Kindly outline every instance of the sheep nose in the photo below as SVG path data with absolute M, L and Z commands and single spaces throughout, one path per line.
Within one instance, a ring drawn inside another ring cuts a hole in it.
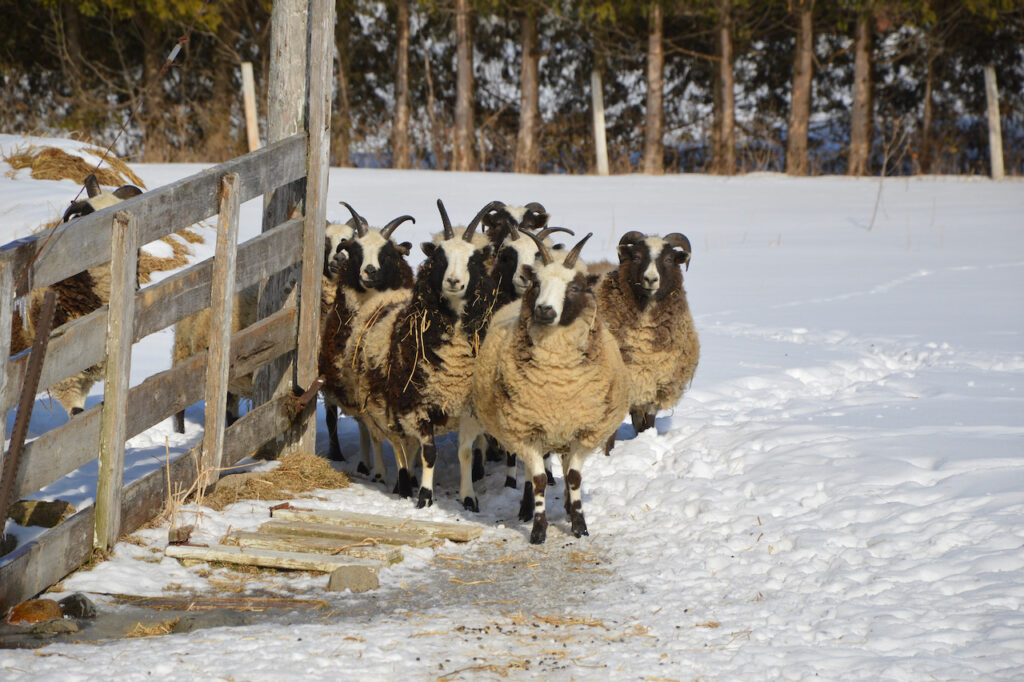
M 460 279 L 457 277 L 449 277 L 445 280 L 450 288 L 457 288 L 460 284 Z
M 533 315 L 536 321 L 550 324 L 556 319 L 556 312 L 552 306 L 548 305 L 539 305 L 534 308 Z
M 649 288 L 653 288 L 654 286 L 658 284 L 659 278 L 657 277 L 652 277 L 644 276 L 644 282 Z
M 378 271 L 378 268 L 372 265 L 366 265 L 363 270 L 364 276 L 368 278 L 372 278 L 375 277 Z

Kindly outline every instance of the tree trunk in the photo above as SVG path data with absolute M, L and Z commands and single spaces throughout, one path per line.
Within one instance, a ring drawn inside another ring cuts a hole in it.
M 406 169 L 410 167 L 409 123 L 410 116 L 409 99 L 409 60 L 410 36 L 409 0 L 397 0 L 397 56 L 395 94 L 395 118 L 393 128 L 393 167 L 397 169 Z
M 732 0 L 718 0 L 716 7 L 718 17 L 716 42 L 718 61 L 715 66 L 714 75 L 714 120 L 712 134 L 713 148 L 712 173 L 730 175 L 735 172 L 736 162 L 735 103 L 735 93 L 734 60 L 732 38 L 733 23 L 732 16 Z
M 539 79 L 538 75 L 539 57 L 536 16 L 529 8 L 521 17 L 521 44 L 522 50 L 520 116 L 514 165 L 514 171 L 521 173 L 539 173 L 539 161 L 538 132 L 540 119 L 539 108 Z
M 475 135 L 474 106 L 473 41 L 469 0 L 456 0 L 457 82 L 456 92 L 455 133 L 453 156 L 453 169 L 459 171 L 476 170 L 473 144 Z
M 428 45 L 428 47 L 424 52 L 424 66 L 427 89 L 427 112 L 431 135 L 431 143 L 434 159 L 435 169 L 442 170 L 446 168 L 444 151 L 443 134 L 436 112 L 436 108 L 433 83 L 432 70 Z
M 143 130 L 144 148 L 142 158 L 143 162 L 167 162 L 169 149 L 166 127 L 163 120 L 164 104 L 160 72 L 165 59 L 163 51 L 164 44 L 148 16 L 143 13 L 137 13 L 134 17 L 134 22 L 139 31 L 143 46 L 143 80 L 142 105 L 135 115 Z
M 855 32 L 855 66 L 851 123 L 850 143 L 847 174 L 853 176 L 860 176 L 868 174 L 873 125 L 872 108 L 873 103 L 871 70 L 872 66 L 873 34 L 872 30 L 873 14 L 869 11 L 864 11 L 858 17 Z
M 350 35 L 349 15 L 351 11 L 346 2 L 340 2 L 335 27 L 335 39 L 338 62 L 336 91 L 337 97 L 333 112 L 331 125 L 332 135 L 332 154 L 331 165 L 341 167 L 350 167 L 349 153 L 351 138 L 351 115 L 349 79 L 350 73 L 350 56 L 349 51 Z
M 937 53 L 929 48 L 929 54 L 926 65 L 926 74 L 918 159 L 919 169 L 919 174 L 931 174 L 933 165 L 933 149 L 932 130 L 933 108 L 932 98 L 934 74 L 934 65 Z
M 787 137 L 786 166 L 787 175 L 804 176 L 808 174 L 808 133 L 811 97 L 813 46 L 813 26 L 812 15 L 814 0 L 800 0 L 797 15 L 799 22 L 794 54 L 792 87 Z
M 653 2 L 650 6 L 649 28 L 647 58 L 647 94 L 645 124 L 645 137 L 643 163 L 643 172 L 650 174 L 662 174 L 664 169 L 663 123 L 664 119 L 663 94 L 664 51 L 663 46 L 663 10 L 659 2 Z
M 598 175 L 609 176 L 609 165 L 607 148 L 602 78 L 600 71 L 595 67 L 591 73 L 591 89 L 593 120 L 593 127 L 596 163 L 596 168 Z
M 60 9 L 63 28 L 63 34 L 66 53 L 66 58 L 62 60 L 62 64 L 66 70 L 69 79 L 76 80 L 81 72 L 79 66 L 84 60 L 82 49 L 81 28 L 80 14 L 77 6 L 72 3 L 61 3 Z M 79 83 L 72 83 L 72 87 L 80 87 Z
M 992 179 L 997 180 L 1004 179 L 1005 173 L 1003 155 L 998 93 L 995 69 L 993 65 L 989 64 L 984 67 L 984 74 L 987 108 L 987 116 L 989 135 L 990 159 L 990 171 Z

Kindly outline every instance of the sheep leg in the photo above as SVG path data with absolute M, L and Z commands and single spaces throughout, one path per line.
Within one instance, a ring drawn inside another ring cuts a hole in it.
M 572 533 L 576 538 L 589 534 L 583 513 L 582 506 L 581 485 L 582 481 L 581 474 L 582 463 L 586 453 L 575 450 L 562 457 L 563 470 L 566 486 L 566 494 L 565 507 L 570 520 Z
M 551 457 L 551 453 L 546 453 L 543 457 L 543 466 L 544 470 L 547 480 L 547 485 L 554 485 L 555 481 L 550 461 Z
M 543 470 L 543 459 L 541 454 L 534 449 L 525 453 L 521 453 L 526 469 L 528 480 L 532 480 L 534 493 L 533 514 L 533 525 L 530 537 L 530 544 L 541 544 L 545 542 L 548 523 L 546 515 L 545 498 L 545 493 L 547 485 L 547 478 Z
M 239 419 L 240 409 L 240 400 L 238 395 L 230 392 L 228 392 L 226 402 L 226 420 L 227 426 L 231 426 L 233 424 Z
M 504 449 L 497 443 L 496 439 L 491 436 L 485 436 L 487 441 L 486 456 L 487 461 L 499 462 L 503 459 Z
M 420 447 L 422 466 L 422 480 L 417 505 L 417 509 L 432 506 L 433 502 L 433 477 L 437 454 L 432 424 L 426 427 L 426 442 L 422 442 Z
M 458 454 L 460 463 L 460 490 L 459 495 L 465 509 L 475 512 L 479 512 L 479 503 L 474 487 L 474 482 L 476 478 L 476 462 L 478 451 L 475 446 L 483 431 L 481 426 L 471 415 L 464 414 L 460 417 L 458 434 L 459 446 Z
M 396 463 L 398 470 L 396 484 L 393 492 L 403 498 L 411 498 L 413 486 L 408 464 L 408 454 L 406 450 L 409 444 L 405 443 L 392 441 L 393 448 L 395 453 Z
M 185 411 L 181 410 L 174 415 L 174 429 L 176 433 L 183 434 L 185 433 Z
M 373 483 L 386 483 L 386 467 L 383 457 L 383 443 L 372 438 L 367 427 L 361 422 L 357 422 L 360 432 L 360 445 L 361 459 L 366 453 L 367 459 L 372 454 L 373 465 L 372 476 Z
M 346 461 L 341 451 L 337 435 L 338 419 L 338 407 L 330 402 L 325 401 L 324 407 L 325 413 L 325 418 L 329 439 L 329 451 L 328 456 L 331 461 Z
M 613 432 L 609 437 L 605 444 L 604 449 L 604 453 L 607 457 L 609 455 L 611 450 L 614 446 L 616 437 L 616 432 Z
M 515 453 L 511 452 L 506 452 L 506 474 L 505 487 L 516 489 L 516 484 L 517 468 L 517 457 Z M 532 493 L 532 483 L 528 479 L 523 485 L 530 486 Z M 532 499 L 530 512 L 532 518 Z M 522 519 L 525 521 L 530 519 Z
M 366 476 L 370 476 L 370 469 L 371 453 L 373 446 L 373 442 L 370 436 L 368 428 L 363 421 L 356 419 L 359 436 L 359 441 L 360 461 L 357 467 L 357 473 Z
M 472 454 L 472 481 L 482 480 L 485 476 L 484 461 L 484 447 L 480 444 L 486 442 L 482 434 L 474 438 Z

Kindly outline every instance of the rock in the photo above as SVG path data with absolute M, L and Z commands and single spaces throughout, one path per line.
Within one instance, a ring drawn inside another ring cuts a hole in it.
M 214 610 L 205 612 L 192 613 L 182 616 L 172 628 L 172 632 L 177 634 L 188 633 L 196 630 L 217 627 L 235 627 L 249 625 L 253 623 L 255 619 L 251 613 L 225 610 Z
M 186 525 L 188 526 L 173 527 L 168 530 L 168 542 L 172 544 L 188 542 L 194 529 L 194 525 Z
M 65 617 L 84 619 L 91 619 L 96 617 L 97 613 L 95 605 L 86 597 L 79 593 L 75 593 L 59 601 L 58 603 Z
M 50 501 L 32 500 L 21 500 L 11 505 L 7 516 L 23 527 L 33 526 L 51 528 L 58 525 L 68 516 L 76 512 L 75 507 L 68 502 L 61 500 Z
M 12 607 L 5 620 L 8 624 L 23 624 L 28 625 L 54 619 L 63 619 L 63 613 L 58 603 L 50 599 L 38 599 L 23 602 Z
M 343 591 L 347 589 L 355 593 L 361 593 L 379 587 L 379 579 L 376 572 L 372 568 L 365 566 L 344 566 L 338 568 L 331 573 L 327 587 L 327 591 Z
M 54 635 L 75 633 L 79 631 L 79 627 L 74 621 L 62 618 L 38 623 L 29 628 L 30 633 L 36 635 Z

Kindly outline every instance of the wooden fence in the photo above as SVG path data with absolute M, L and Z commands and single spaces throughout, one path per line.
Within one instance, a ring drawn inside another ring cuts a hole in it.
M 125 441 L 202 399 L 207 402 L 204 443 L 170 463 L 171 484 L 188 488 L 197 477 L 194 454 L 210 469 L 229 466 L 283 433 L 316 434 L 305 412 L 305 423 L 295 428 L 285 407 L 294 386 L 311 383 L 315 370 L 326 181 L 326 156 L 320 148 L 321 125 L 309 134 L 300 133 L 213 168 L 55 228 L 51 237 L 44 233 L 0 247 L 0 348 L 9 346 L 14 288 L 43 287 L 92 267 L 110 263 L 112 281 L 110 305 L 54 330 L 43 364 L 41 388 L 106 360 L 105 400 L 25 445 L 11 499 L 21 499 L 98 458 L 97 502 L 0 559 L 0 611 L 43 590 L 76 569 L 95 547 L 110 548 L 119 535 L 133 531 L 161 511 L 170 492 L 164 468 L 123 486 Z M 169 370 L 152 375 L 133 388 L 127 387 L 132 343 L 208 306 L 212 308 L 210 349 Z M 137 247 L 217 214 L 218 220 L 217 255 L 156 284 L 137 290 L 135 286 Z M 230 334 L 232 292 L 257 284 L 301 262 L 301 293 L 249 328 Z M 228 377 L 243 376 L 297 349 L 285 389 L 224 429 L 224 407 Z M 306 215 L 287 219 L 236 247 L 239 204 L 306 178 Z M 5 414 L 17 401 L 29 355 L 28 350 L 8 360 L 5 375 L 0 375 L 0 406 Z M 0 419 L 0 443 L 4 442 L 4 420 Z

